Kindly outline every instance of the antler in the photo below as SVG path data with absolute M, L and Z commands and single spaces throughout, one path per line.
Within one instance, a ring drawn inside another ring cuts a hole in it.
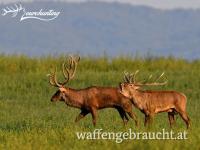
M 57 68 L 56 70 L 55 68 L 55 71 L 51 74 L 46 75 L 49 76 L 49 83 L 53 86 L 58 87 L 62 87 L 63 85 L 57 82 L 56 73 Z
M 134 74 L 133 75 L 133 82 L 135 85 L 136 81 L 136 76 L 139 72 L 139 70 L 136 70 Z
M 139 71 L 138 69 L 135 73 L 130 74 L 126 72 L 124 72 L 124 82 L 131 83 L 136 83 L 136 76 Z
M 129 72 L 124 72 L 124 82 L 128 83 L 132 83 L 132 79 L 133 75 L 128 73 Z
M 163 85 L 167 84 L 167 80 L 163 82 L 157 82 L 163 77 L 164 73 L 164 72 L 153 82 L 149 82 L 151 78 L 152 80 L 152 75 L 149 76 L 146 80 L 138 82 L 136 80 L 136 76 L 139 72 L 139 70 L 138 70 L 133 74 L 125 74 L 124 76 L 125 80 L 127 77 L 131 77 L 127 79 L 131 79 L 132 80 L 127 80 L 124 82 L 128 81 L 126 82 L 131 83 L 138 86 L 154 86 Z
M 19 4 L 19 7 L 16 3 L 14 6 L 16 7 L 14 9 L 11 5 L 11 7 L 7 7 L 2 10 L 4 11 L 2 15 L 4 16 L 9 13 L 13 13 L 12 16 L 12 17 L 16 17 L 19 11 L 21 11 L 23 9 L 21 4 Z
M 66 81 L 62 84 L 65 84 L 74 77 L 77 67 L 78 62 L 80 61 L 80 57 L 79 56 L 76 58 L 75 58 L 71 56 L 68 57 L 70 57 L 69 62 L 69 67 L 68 69 L 67 64 L 63 63 L 62 70 L 63 74 L 66 79 Z
M 80 59 L 79 55 L 76 59 L 74 57 L 70 56 L 69 60 L 69 68 L 67 67 L 68 65 L 65 63 L 63 63 L 62 67 L 62 71 L 65 78 L 65 81 L 62 83 L 58 82 L 56 76 L 56 68 L 55 71 L 53 73 L 48 75 L 49 77 L 49 83 L 54 86 L 57 87 L 62 87 L 70 80 L 74 77 L 78 63 Z

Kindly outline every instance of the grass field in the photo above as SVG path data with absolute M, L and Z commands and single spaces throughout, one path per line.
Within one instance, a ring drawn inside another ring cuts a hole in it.
M 129 71 L 134 71 L 140 69 L 139 79 L 145 79 L 150 73 L 157 75 L 164 71 L 169 82 L 166 86 L 153 88 L 155 89 L 176 90 L 184 93 L 188 96 L 187 110 L 192 122 L 191 129 L 187 130 L 188 136 L 188 140 L 126 140 L 119 144 L 112 140 L 78 140 L 76 136 L 76 132 L 87 131 L 92 131 L 96 128 L 92 127 L 91 115 L 89 115 L 78 123 L 74 124 L 74 118 L 78 115 L 79 110 L 67 106 L 63 103 L 51 103 L 50 99 L 57 89 L 49 85 L 47 75 L 54 66 L 60 68 L 63 61 L 65 60 L 64 57 L 52 57 L 30 58 L 23 56 L 10 56 L 0 55 L 0 144 L 0 149 L 17 149 L 21 150 L 34 149 L 49 149 L 72 149 L 79 150 L 86 149 L 90 150 L 99 149 L 148 149 L 152 150 L 159 149 L 200 149 L 200 126 L 199 128 L 200 120 L 199 106 L 200 102 L 200 60 L 193 61 L 189 62 L 181 59 L 167 58 L 149 58 L 143 59 L 135 58 L 121 57 L 110 59 L 106 57 L 98 58 L 94 58 L 88 57 L 82 58 L 77 69 L 76 76 L 67 86 L 78 89 L 94 85 L 103 86 L 111 86 L 116 87 L 122 79 L 124 70 Z M 140 125 L 137 129 L 134 124 L 134 121 L 130 120 L 126 128 L 124 127 L 117 111 L 113 109 L 106 109 L 98 111 L 97 128 L 101 128 L 105 131 L 114 131 L 112 132 L 127 131 L 130 127 L 134 132 L 146 131 L 143 125 L 144 115 L 135 108 L 132 110 L 137 114 Z M 164 128 L 170 131 L 167 115 L 165 112 L 156 116 L 151 131 L 160 131 Z M 186 130 L 185 124 L 180 117 L 177 117 L 177 123 L 173 130 L 175 132 Z M 61 77 L 63 76 L 58 68 L 58 76 Z

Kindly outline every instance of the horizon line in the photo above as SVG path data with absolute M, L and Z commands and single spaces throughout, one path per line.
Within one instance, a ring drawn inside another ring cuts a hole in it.
M 200 7 L 183 7 L 179 6 L 169 7 L 159 7 L 154 5 L 154 6 L 152 5 L 139 3 L 137 4 L 130 2 L 126 2 L 128 1 L 123 2 L 112 0 L 113 1 L 99 0 L 96 1 L 84 0 L 73 1 L 69 0 L 51 0 L 53 1 L 47 0 L 43 1 L 37 0 L 12 0 L 8 1 L 0 0 L 0 5 L 4 5 L 16 3 L 33 3 L 38 2 L 36 3 L 40 2 L 45 3 L 43 2 L 62 3 L 75 3 L 79 4 L 84 3 L 106 3 L 110 4 L 115 3 L 123 5 L 137 6 L 146 7 L 154 9 L 163 10 L 163 11 L 168 10 L 199 10 L 200 8 Z

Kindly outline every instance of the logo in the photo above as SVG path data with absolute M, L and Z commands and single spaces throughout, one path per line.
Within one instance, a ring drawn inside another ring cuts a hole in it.
M 12 17 L 16 17 L 18 14 L 18 13 L 22 12 L 22 17 L 21 15 L 20 21 L 22 21 L 28 19 L 37 19 L 43 21 L 50 21 L 55 19 L 59 16 L 60 12 L 57 12 L 52 9 L 51 9 L 47 11 L 43 11 L 43 9 L 41 9 L 38 11 L 26 11 L 26 10 L 20 3 L 19 5 L 15 4 L 14 6 L 3 8 L 2 11 L 3 11 L 2 16 L 6 16 L 7 14 L 11 14 Z

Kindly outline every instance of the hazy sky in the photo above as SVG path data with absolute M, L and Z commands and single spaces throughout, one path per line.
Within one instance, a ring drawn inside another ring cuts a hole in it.
M 22 2 L 27 1 L 25 2 L 36 1 L 60 1 L 73 2 L 77 2 L 94 1 L 99 1 L 110 2 L 114 2 L 129 3 L 135 5 L 145 5 L 154 7 L 164 9 L 181 8 L 200 8 L 200 0 L 0 0 L 1 3 L 16 2 Z

